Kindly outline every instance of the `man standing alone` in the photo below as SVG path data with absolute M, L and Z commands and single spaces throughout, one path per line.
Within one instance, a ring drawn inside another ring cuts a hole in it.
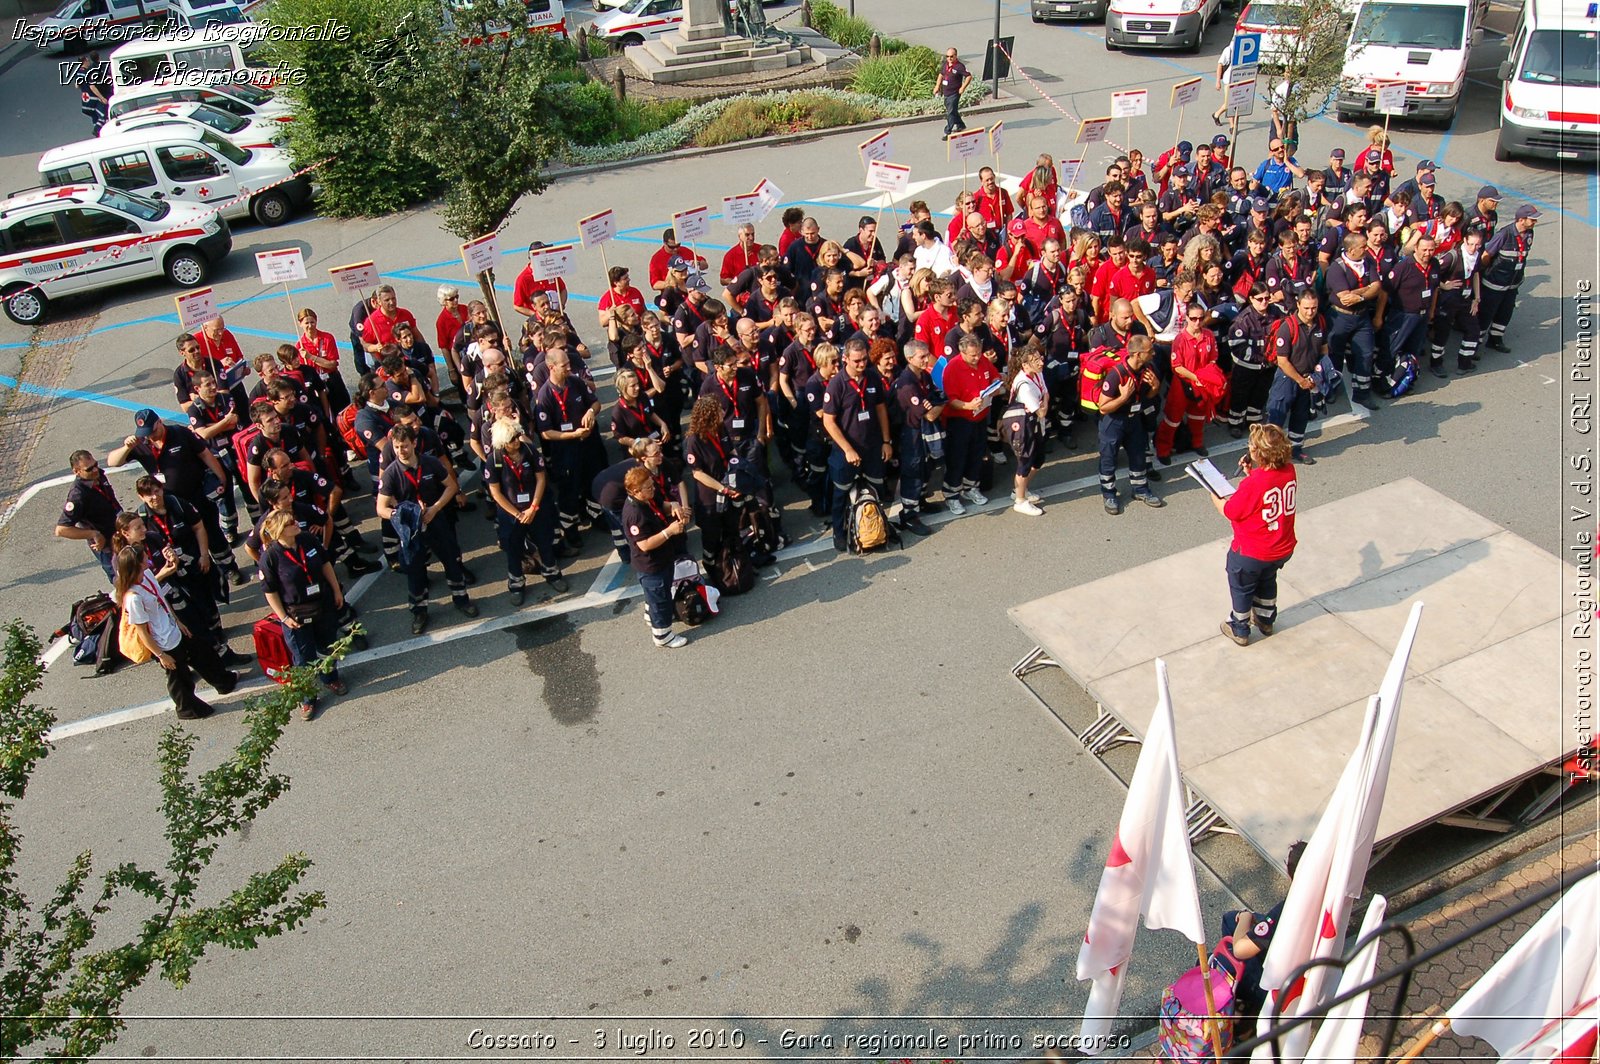
M 967 129 L 959 111 L 961 94 L 971 83 L 971 74 L 958 57 L 957 51 L 953 47 L 947 49 L 935 88 L 935 94 L 944 96 L 947 118 L 943 139 L 948 140 L 952 133 Z

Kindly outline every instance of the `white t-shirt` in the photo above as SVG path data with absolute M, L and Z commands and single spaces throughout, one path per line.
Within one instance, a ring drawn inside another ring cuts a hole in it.
M 945 277 L 955 269 L 955 264 L 948 246 L 941 241 L 936 240 L 928 245 L 917 247 L 913 253 L 915 266 L 919 269 L 924 268 L 930 269 L 936 277 Z
M 1019 373 L 1013 382 L 1011 400 L 1020 404 L 1030 414 L 1036 414 L 1044 404 L 1044 387 L 1042 381 L 1027 373 Z
M 147 624 L 158 647 L 164 652 L 174 650 L 182 640 L 182 633 L 170 607 L 154 577 L 146 571 L 138 584 L 129 589 L 124 598 L 122 606 L 128 621 L 137 624 Z

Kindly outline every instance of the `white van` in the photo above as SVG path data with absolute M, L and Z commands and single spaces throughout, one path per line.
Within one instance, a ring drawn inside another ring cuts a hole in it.
M 565 39 L 569 36 L 563 0 L 524 0 L 526 19 L 526 29 L 530 32 L 546 32 L 556 34 Z M 455 24 L 455 11 L 468 6 L 468 0 L 447 0 L 443 12 L 444 25 L 449 29 L 453 29 Z M 491 27 L 490 37 L 504 36 L 509 30 L 508 26 L 502 24 Z M 484 43 L 481 39 L 463 38 L 463 43 L 474 44 Z
M 247 84 L 232 84 L 201 87 L 157 83 L 149 85 L 131 86 L 113 93 L 108 110 L 110 118 L 116 118 L 133 111 L 168 103 L 203 103 L 218 110 L 249 119 L 261 119 L 282 123 L 293 122 L 293 112 L 287 99 L 267 89 Z
M 1600 6 L 1590 0 L 1527 0 L 1511 43 L 1508 60 L 1497 71 L 1504 86 L 1500 103 L 1500 124 L 1495 156 L 1499 162 L 1518 156 L 1537 156 L 1588 161 L 1600 160 L 1600 16 Z
M 98 136 L 104 138 L 132 131 L 159 129 L 162 136 L 175 132 L 182 136 L 192 137 L 208 131 L 219 135 L 236 146 L 247 150 L 276 148 L 275 137 L 284 128 L 279 122 L 263 118 L 246 118 L 200 103 L 175 102 L 158 104 L 151 107 L 128 111 L 108 120 Z
M 212 205 L 226 218 L 251 218 L 268 227 L 283 224 L 310 201 L 311 184 L 304 176 L 291 178 L 294 170 L 287 153 L 274 149 L 245 150 L 208 131 L 192 135 L 158 130 L 134 131 L 58 147 L 45 153 L 37 166 L 47 186 L 100 185 L 153 198 Z
M 218 26 L 240 24 L 251 21 L 243 6 L 235 0 L 169 0 L 169 17 L 174 28 L 202 30 L 209 25 Z
M 261 54 L 263 42 L 261 30 L 253 23 L 246 22 L 213 30 L 182 30 L 153 39 L 131 41 L 113 50 L 109 56 L 114 94 L 130 86 L 167 82 L 188 86 L 237 83 L 270 84 L 276 76 Z
M 1220 16 L 1221 0 L 1109 0 L 1106 13 L 1104 42 L 1107 50 L 1122 48 L 1170 48 L 1198 52 L 1206 29 Z
M 33 31 L 41 46 L 48 50 L 79 51 L 111 42 L 126 40 L 143 25 L 162 23 L 168 19 L 168 0 L 143 0 L 143 14 L 139 0 L 66 0 L 53 13 L 42 20 Z
M 228 224 L 203 207 L 153 201 L 99 186 L 82 185 L 31 191 L 0 201 L 0 301 L 7 316 L 19 324 L 32 326 L 44 321 L 52 298 L 148 277 L 163 276 L 183 288 L 199 287 L 231 249 L 232 239 Z
M 1455 115 L 1466 80 L 1468 60 L 1472 46 L 1482 39 L 1481 19 L 1487 8 L 1487 0 L 1362 0 L 1348 39 L 1344 67 L 1336 99 L 1337 116 L 1341 121 L 1376 115 L 1376 96 L 1379 86 L 1402 82 L 1407 85 L 1404 117 L 1449 123 Z

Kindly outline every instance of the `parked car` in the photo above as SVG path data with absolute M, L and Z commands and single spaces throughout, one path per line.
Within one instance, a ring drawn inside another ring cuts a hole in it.
M 1109 51 L 1125 47 L 1181 49 L 1197 53 L 1207 28 L 1220 16 L 1221 0 L 1109 0 L 1106 17 L 1105 46 Z
M 181 102 L 204 103 L 216 109 L 249 119 L 259 118 L 281 123 L 293 122 L 293 113 L 286 98 L 260 86 L 245 84 L 223 84 L 208 86 L 177 85 L 160 81 L 146 85 L 129 86 L 114 92 L 109 105 L 109 116 L 113 118 L 160 104 Z
M 51 300 L 70 294 L 96 290 L 135 280 L 163 276 L 178 287 L 193 288 L 205 284 L 214 266 L 229 254 L 233 242 L 227 222 L 203 206 L 154 201 L 98 185 L 71 185 L 30 191 L 0 201 L 0 302 L 11 321 L 31 326 L 46 320 Z
M 1036 23 L 1081 19 L 1104 20 L 1110 0 L 1030 0 L 1030 12 L 1032 21 Z
M 98 135 L 103 138 L 125 132 L 158 128 L 179 131 L 188 136 L 198 136 L 200 132 L 210 130 L 239 147 L 249 150 L 275 148 L 274 136 L 284 127 L 279 123 L 267 118 L 245 118 L 201 103 L 173 102 L 125 112 L 107 121 Z
M 162 23 L 168 18 L 168 0 L 144 0 L 142 13 L 140 0 L 67 0 L 37 25 L 45 45 L 49 50 L 81 51 L 107 43 L 134 26 L 144 23 Z
M 147 197 L 211 205 L 229 218 L 253 218 L 262 225 L 275 226 L 287 221 L 310 201 L 312 189 L 306 177 L 296 177 L 289 155 L 277 149 L 241 149 L 208 130 L 195 135 L 164 128 L 131 131 L 63 146 L 45 152 L 37 166 L 47 185 L 58 187 L 97 184 Z
M 1497 71 L 1502 84 L 1495 158 L 1505 162 L 1518 155 L 1589 161 L 1600 159 L 1600 20 L 1596 4 L 1587 0 L 1527 0 L 1512 39 L 1508 58 Z
M 1487 8 L 1487 0 L 1362 0 L 1351 29 L 1335 107 L 1340 121 L 1376 115 L 1376 94 L 1380 86 L 1402 82 L 1407 85 L 1404 117 L 1449 123 L 1455 115 L 1466 80 L 1468 60 L 1473 45 L 1482 39 L 1481 19 Z

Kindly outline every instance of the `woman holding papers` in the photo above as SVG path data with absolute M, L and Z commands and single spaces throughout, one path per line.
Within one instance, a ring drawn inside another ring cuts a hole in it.
M 1221 623 L 1221 632 L 1241 647 L 1249 644 L 1251 617 L 1263 637 L 1271 635 L 1276 617 L 1277 572 L 1289 559 L 1295 548 L 1296 477 L 1288 438 L 1282 427 L 1259 423 L 1250 427 L 1248 455 L 1239 462 L 1245 477 L 1226 498 L 1213 491 L 1213 505 L 1233 525 L 1233 540 L 1225 563 L 1232 601 L 1230 617 Z

